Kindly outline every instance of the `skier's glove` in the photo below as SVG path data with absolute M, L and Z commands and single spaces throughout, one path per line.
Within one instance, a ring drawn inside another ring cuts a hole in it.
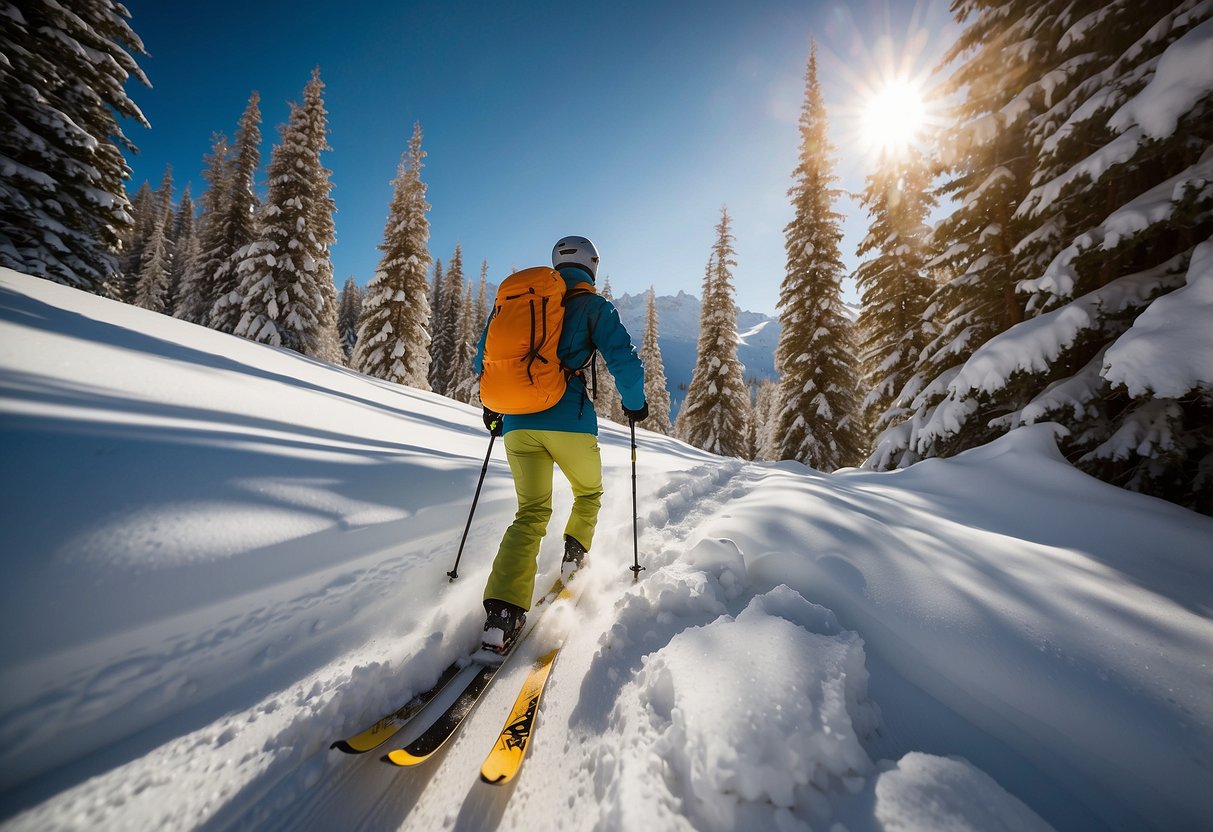
M 640 422 L 647 418 L 649 414 L 648 404 L 646 399 L 642 404 L 640 408 L 634 410 L 623 407 L 623 412 L 631 422 Z
M 501 436 L 503 432 L 503 419 L 502 414 L 492 411 L 485 406 L 483 409 L 483 419 L 485 426 L 490 432 L 492 436 Z

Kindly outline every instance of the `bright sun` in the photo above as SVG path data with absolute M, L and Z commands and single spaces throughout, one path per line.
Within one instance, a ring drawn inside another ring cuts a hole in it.
M 920 138 L 920 134 L 925 125 L 926 111 L 922 89 L 911 81 L 893 79 L 889 81 L 869 98 L 862 116 L 862 135 L 864 143 L 870 149 L 881 154 L 897 154 Z

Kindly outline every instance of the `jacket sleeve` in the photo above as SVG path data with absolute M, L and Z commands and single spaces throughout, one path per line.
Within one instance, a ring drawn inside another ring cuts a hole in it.
M 623 406 L 630 410 L 638 409 L 645 403 L 644 381 L 645 377 L 643 364 L 634 347 L 630 336 L 619 317 L 617 310 L 610 301 L 597 296 L 600 301 L 591 334 L 595 346 L 603 357 L 620 393 Z
M 477 379 L 482 375 L 483 371 L 484 352 L 488 328 L 488 323 L 493 319 L 493 313 L 490 314 L 478 342 L 476 352 L 473 361 L 473 372 Z

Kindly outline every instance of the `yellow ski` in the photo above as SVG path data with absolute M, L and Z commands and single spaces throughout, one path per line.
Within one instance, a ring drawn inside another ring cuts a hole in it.
M 495 656 L 495 661 L 485 664 L 475 660 L 463 671 L 463 675 L 448 684 L 449 694 L 455 696 L 431 720 L 422 733 L 406 746 L 389 751 L 383 760 L 402 767 L 417 766 L 433 757 L 457 731 L 476 706 L 493 679 L 517 646 L 529 635 L 538 620 L 540 612 L 556 601 L 572 595 L 558 576 L 547 592 L 534 604 L 534 612 L 526 623 L 526 627 L 504 656 Z M 419 715 L 419 719 L 427 718 Z
M 490 784 L 502 784 L 513 778 L 519 769 L 529 745 L 541 696 L 559 650 L 555 648 L 539 658 L 533 664 L 494 747 L 485 760 L 481 769 L 481 779 Z

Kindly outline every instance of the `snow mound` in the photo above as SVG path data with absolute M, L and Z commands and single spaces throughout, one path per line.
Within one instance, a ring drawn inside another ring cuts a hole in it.
M 951 832 L 1035 832 L 1052 828 L 988 776 L 962 759 L 940 757 L 918 753 L 909 753 L 894 766 L 880 773 L 875 785 L 875 816 L 883 832 L 917 832 L 921 830 L 947 830 Z
M 817 618 L 810 604 L 787 587 L 775 591 L 774 607 L 792 616 L 773 614 L 766 609 L 763 596 L 756 597 L 735 620 L 725 615 L 708 625 L 680 632 L 666 647 L 649 657 L 631 692 L 646 709 L 656 738 L 651 749 L 668 766 L 687 815 L 699 829 L 737 829 L 737 810 L 742 803 L 814 815 L 824 806 L 822 795 L 868 773 L 873 766 L 860 744 L 860 735 L 870 733 L 877 721 L 875 708 L 868 702 L 862 641 L 855 632 L 817 634 L 792 619 L 811 620 Z M 719 674 L 719 662 L 730 664 L 735 672 Z

